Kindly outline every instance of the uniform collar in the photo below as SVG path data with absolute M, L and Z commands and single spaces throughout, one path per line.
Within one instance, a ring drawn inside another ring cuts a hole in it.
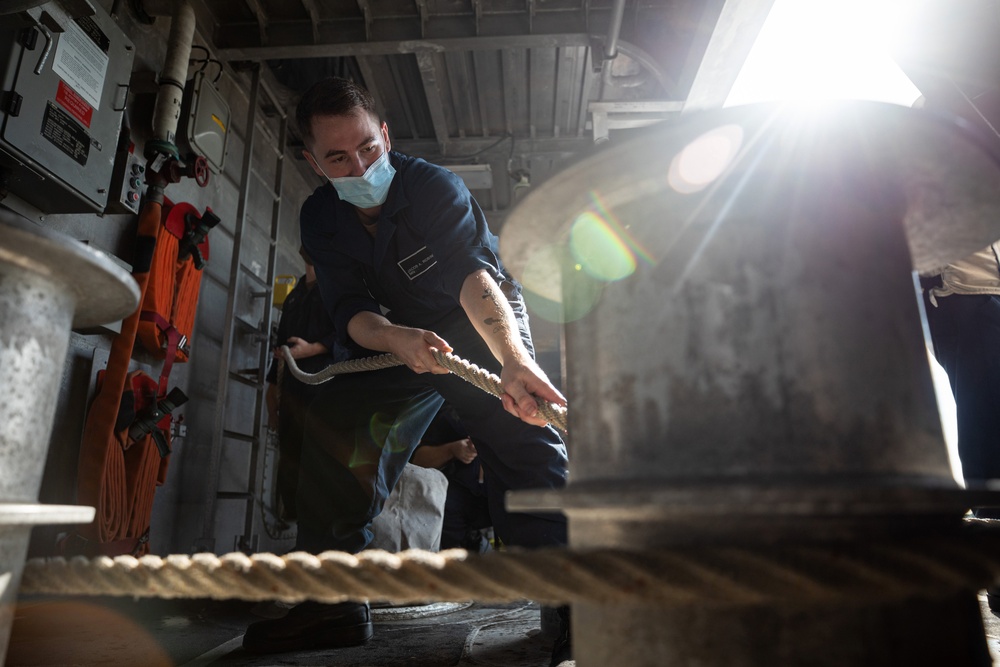
M 380 220 L 384 217 L 392 217 L 401 209 L 410 204 L 403 191 L 402 184 L 403 173 L 407 165 L 403 155 L 394 151 L 390 151 L 389 156 L 390 163 L 396 171 L 386 202 L 383 205 L 380 214 Z

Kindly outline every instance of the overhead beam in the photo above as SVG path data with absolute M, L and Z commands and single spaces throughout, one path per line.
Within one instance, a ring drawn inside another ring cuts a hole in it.
M 694 79 L 685 103 L 684 112 L 697 109 L 722 108 L 770 11 L 774 0 L 726 0 Z
M 320 20 L 318 7 L 316 4 L 315 0 L 300 0 L 309 17 L 312 24 L 312 30 L 313 42 L 317 44 L 320 40 L 319 31 L 319 24 Z
M 409 99 L 409 95 L 402 92 L 405 88 L 403 81 L 404 77 L 400 70 L 400 66 L 399 59 L 393 58 L 387 58 L 389 69 L 393 83 L 393 87 L 399 94 L 396 95 L 395 99 L 407 122 L 409 127 L 409 136 L 415 138 L 420 137 L 421 133 L 418 127 L 414 111 Z
M 260 42 L 266 45 L 268 42 L 268 35 L 269 19 L 267 13 L 259 0 L 244 0 L 248 7 L 255 16 L 258 26 Z
M 392 148 L 406 154 L 437 160 L 459 160 L 473 156 L 482 161 L 493 159 L 505 159 L 511 147 L 509 141 L 497 142 L 496 138 L 471 137 L 473 138 L 449 138 L 443 146 L 433 139 L 393 139 Z M 588 136 L 576 137 L 527 139 L 514 139 L 514 151 L 521 154 L 554 158 L 571 155 L 593 147 L 593 140 Z M 290 140 L 287 145 L 297 158 L 303 144 Z
M 427 40 L 404 40 L 259 47 L 224 48 L 217 51 L 217 57 L 223 61 L 300 59 L 384 55 L 430 52 L 547 48 L 591 45 L 590 37 L 585 33 L 515 35 L 500 37 L 462 37 Z
M 372 21 L 373 21 L 371 8 L 369 0 L 357 0 L 358 7 L 364 17 L 365 29 L 365 36 L 366 40 L 371 40 Z
M 443 145 L 429 139 L 413 140 L 398 139 L 393 141 L 393 148 L 407 154 L 423 156 L 437 156 L 436 158 L 460 159 L 474 156 L 484 161 L 494 157 L 506 159 L 512 147 L 508 141 L 498 142 L 495 137 L 468 137 L 466 138 L 448 138 Z M 515 139 L 513 149 L 516 154 L 556 157 L 577 153 L 593 146 L 591 138 L 587 136 L 578 137 L 524 139 Z
M 625 129 L 643 127 L 671 118 L 683 109 L 683 103 L 672 101 L 623 101 L 621 102 L 590 102 L 588 108 L 593 120 L 593 138 L 595 143 L 600 143 L 609 139 L 609 129 Z
M 418 65 L 435 136 L 439 146 L 443 147 L 446 143 L 449 136 L 444 106 L 442 86 L 438 79 L 435 54 L 427 51 L 420 51 L 416 55 Z
M 367 57 L 361 56 L 356 58 L 356 62 L 363 78 L 365 87 L 369 92 L 374 100 L 378 113 L 384 117 L 388 109 L 376 84 L 376 76 L 370 61 Z

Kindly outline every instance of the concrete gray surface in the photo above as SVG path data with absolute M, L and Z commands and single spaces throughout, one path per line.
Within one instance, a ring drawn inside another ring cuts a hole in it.
M 363 646 L 344 649 L 308 651 L 267 656 L 251 655 L 240 647 L 246 624 L 260 619 L 260 608 L 252 603 L 193 600 L 134 600 L 107 598 L 23 600 L 16 609 L 7 666 L 27 667 L 140 665 L 144 667 L 216 667 L 239 666 L 268 667 L 274 665 L 361 667 L 547 667 L 554 638 L 541 632 L 539 606 L 528 601 L 503 605 L 468 604 L 443 614 L 406 618 L 414 614 L 374 610 L 375 638 Z
M 498 605 L 470 604 L 442 614 L 406 619 L 407 613 L 376 612 L 375 638 L 364 646 L 347 649 L 311 651 L 268 656 L 254 656 L 241 650 L 241 638 L 247 624 L 259 619 L 254 603 L 195 600 L 138 600 L 105 598 L 39 599 L 24 600 L 17 606 L 6 666 L 11 667 L 119 666 L 165 667 L 306 666 L 335 665 L 339 667 L 547 667 L 553 637 L 540 631 L 539 606 L 526 602 Z M 979 596 L 987 641 L 995 667 L 1000 667 L 1000 618 L 989 611 L 984 592 Z

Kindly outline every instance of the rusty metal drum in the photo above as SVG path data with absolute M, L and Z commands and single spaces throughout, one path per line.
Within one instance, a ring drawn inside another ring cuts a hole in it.
M 515 493 L 509 507 L 560 509 L 570 517 L 570 547 L 668 548 L 696 544 L 759 545 L 812 541 L 839 545 L 954 528 L 970 504 L 997 502 L 990 494 L 971 496 L 953 480 L 934 394 L 915 275 L 961 258 L 1000 238 L 1000 160 L 988 141 L 951 120 L 900 107 L 856 102 L 806 110 L 765 104 L 692 114 L 590 155 L 531 193 L 508 218 L 501 237 L 501 253 L 539 309 L 564 322 L 570 422 L 570 482 L 565 490 Z M 766 650 L 753 649 L 755 632 L 775 632 L 811 616 L 846 636 L 866 631 L 853 611 L 810 609 L 805 601 L 801 613 L 736 607 L 721 613 L 699 609 L 576 609 L 579 665 L 886 664 L 884 646 L 846 654 L 809 639 L 808 622 Z M 717 650 L 693 628 L 710 631 L 717 623 L 735 629 L 758 656 L 735 662 L 733 649 Z M 866 617 L 870 628 L 889 622 L 896 608 Z M 940 637 L 950 651 L 980 650 Z

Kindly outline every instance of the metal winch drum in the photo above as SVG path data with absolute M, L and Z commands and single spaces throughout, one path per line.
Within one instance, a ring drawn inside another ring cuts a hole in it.
M 88 523 L 93 519 L 95 508 L 37 504 L 69 340 L 72 327 L 89 327 L 121 319 L 138 308 L 139 292 L 133 277 L 102 253 L 82 243 L 32 223 L 6 209 L 0 208 L 0 393 L 0 664 L 6 651 L 15 600 L 27 550 L 32 525 Z
M 776 553 L 794 548 L 819 550 L 832 574 L 837 556 L 862 548 L 875 552 L 916 536 L 952 539 L 970 506 L 999 503 L 994 493 L 963 491 L 952 476 L 935 399 L 914 271 L 932 270 L 1000 239 L 1000 161 L 985 140 L 952 120 L 901 107 L 861 102 L 809 109 L 761 104 L 690 115 L 588 156 L 531 193 L 508 218 L 501 237 L 501 253 L 539 308 L 565 320 L 571 461 L 570 482 L 564 490 L 513 494 L 510 509 L 560 509 L 569 516 L 570 548 L 606 547 L 690 551 L 712 546 L 719 561 L 683 564 L 694 580 L 726 579 L 735 593 L 668 604 L 574 605 L 574 650 L 580 667 L 686 665 L 703 666 L 989 664 L 975 592 L 929 590 L 873 599 L 815 597 L 816 577 L 770 565 L 769 576 L 786 586 L 774 599 L 737 595 Z M 878 562 L 859 575 L 879 579 Z

